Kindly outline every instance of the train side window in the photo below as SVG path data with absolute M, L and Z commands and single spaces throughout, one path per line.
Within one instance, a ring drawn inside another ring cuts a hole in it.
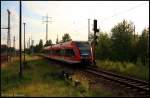
M 73 49 L 66 49 L 65 52 L 66 56 L 73 57 L 75 56 Z
M 58 55 L 58 50 L 55 50 L 56 55 Z
M 63 56 L 65 55 L 65 50 L 63 49 L 60 50 L 60 55 Z
M 53 54 L 52 53 L 51 54 L 52 50 L 49 50 L 49 55 Z
M 61 56 L 61 50 L 59 48 L 58 53 L 58 55 Z
M 64 49 L 64 56 L 68 56 L 67 49 Z
M 55 53 L 56 56 L 57 54 L 57 50 L 56 49 L 54 53 Z
M 55 50 L 53 50 L 52 54 L 55 55 Z
M 60 54 L 61 56 L 61 50 L 59 49 L 55 51 L 57 53 L 55 54 L 59 56 Z
M 55 50 L 53 50 L 53 55 L 55 55 Z

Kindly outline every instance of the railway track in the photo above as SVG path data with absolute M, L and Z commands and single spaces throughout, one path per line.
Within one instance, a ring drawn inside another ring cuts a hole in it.
M 101 77 L 108 80 L 112 81 L 124 86 L 125 87 L 135 91 L 139 93 L 140 95 L 149 96 L 149 82 L 148 82 L 141 80 L 130 77 L 128 77 L 120 75 L 110 72 L 95 68 L 91 67 L 87 67 L 87 69 L 85 71 L 92 74 L 97 75 L 95 76 Z
M 104 71 L 104 70 L 92 67 L 86 67 L 84 70 L 80 69 L 81 70 L 91 74 L 96 75 L 96 77 L 101 78 L 105 78 L 103 79 L 109 80 L 116 83 L 129 89 L 133 91 L 138 93 L 139 95 L 148 96 L 149 96 L 149 82 L 148 82 L 141 80 L 133 78 L 134 77 L 125 76 L 113 73 L 109 71 Z M 48 58 L 47 57 L 43 55 L 38 55 L 44 57 L 44 58 Z M 67 67 L 66 64 L 63 63 L 62 65 Z M 61 64 L 59 61 L 58 64 Z M 70 68 L 72 67 L 70 66 L 69 66 Z

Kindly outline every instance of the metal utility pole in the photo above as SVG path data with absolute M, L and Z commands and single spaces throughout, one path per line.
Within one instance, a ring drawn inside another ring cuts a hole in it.
M 14 55 L 15 57 L 16 53 L 15 50 L 16 52 L 15 47 L 15 35 L 14 37 L 13 43 L 14 51 Z
M 26 42 L 27 50 L 26 52 L 29 53 L 29 41 Z
M 32 35 L 31 38 L 31 47 L 30 51 L 32 55 L 32 47 L 33 49 L 32 40 Z
M 22 31 L 21 33 L 22 29 L 22 2 L 20 0 L 19 4 L 20 2 L 20 8 L 19 6 L 20 10 L 19 23 L 19 45 L 20 59 L 20 70 L 19 75 L 21 79 L 23 75 L 23 71 L 22 66 L 23 68 L 22 63 L 22 58 L 21 60 L 22 54 L 22 38 L 21 40 L 22 34 L 21 35 Z
M 33 49 L 34 40 L 31 40 L 32 48 L 31 52 L 33 55 L 34 50 Z
M 29 46 L 28 45 L 28 40 L 26 43 L 27 48 L 27 50 Z M 27 51 L 27 53 L 28 53 L 28 52 Z
M 8 50 L 7 54 L 8 52 L 8 56 L 10 56 L 10 49 L 11 45 L 10 34 L 10 12 L 7 8 L 8 16 L 8 35 L 7 40 Z M 9 59 L 9 58 L 8 57 L 8 59 Z
M 29 55 L 30 53 L 30 36 L 28 41 L 29 51 Z
M 29 49 L 30 47 L 30 36 L 29 38 Z
M 29 48 L 29 40 L 27 43 L 27 48 Z
M 90 41 L 90 19 L 88 19 L 88 41 Z
M 10 54 L 9 51 L 9 47 L 11 47 L 10 44 L 11 46 L 10 37 L 10 12 L 7 8 L 8 16 L 8 27 L 6 28 L 0 28 L 3 29 L 8 29 L 7 40 L 7 46 L 6 50 L 7 58 L 7 63 L 8 61 L 8 54 Z
M 25 24 L 27 23 L 23 23 L 24 25 L 24 66 L 25 64 Z
M 48 18 L 52 18 L 53 17 L 48 17 L 48 13 L 47 16 L 43 17 L 46 18 L 46 21 L 43 20 L 43 22 L 46 22 L 46 43 L 48 39 L 48 22 L 52 23 L 52 21 L 49 21 Z
M 15 37 L 14 35 L 13 44 L 14 49 L 15 47 Z

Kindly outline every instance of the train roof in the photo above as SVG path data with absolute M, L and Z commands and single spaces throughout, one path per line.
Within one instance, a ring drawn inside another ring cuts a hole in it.
M 70 47 L 72 47 L 72 43 L 81 42 L 89 42 L 87 41 L 68 41 L 66 42 L 57 44 L 50 46 L 44 47 L 44 49 L 55 48 Z

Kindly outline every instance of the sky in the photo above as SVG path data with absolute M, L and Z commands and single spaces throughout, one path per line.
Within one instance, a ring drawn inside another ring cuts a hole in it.
M 135 31 L 139 33 L 137 34 L 141 34 L 141 33 L 144 28 L 149 27 L 149 1 L 22 1 L 22 22 L 27 24 L 26 25 L 26 43 L 30 38 L 34 40 L 34 45 L 38 44 L 40 39 L 42 39 L 45 44 L 46 32 L 46 22 L 41 22 L 46 20 L 45 16 L 50 16 L 48 26 L 48 39 L 51 39 L 54 44 L 55 44 L 57 36 L 59 40 L 61 40 L 64 33 L 69 33 L 73 41 L 74 40 L 87 41 L 88 39 L 88 19 L 90 19 L 90 31 L 92 34 L 93 30 L 93 20 L 97 18 L 98 24 L 98 28 L 100 28 L 100 31 L 106 32 L 109 34 L 111 33 L 111 29 L 125 18 L 127 21 L 131 21 L 136 26 Z M 13 46 L 13 38 L 15 35 L 16 41 L 16 47 L 18 50 L 19 46 L 19 1 L 1 1 L 1 27 L 7 27 L 8 18 L 7 9 L 9 9 L 11 13 L 10 16 L 11 31 L 10 29 L 11 36 L 11 46 Z M 6 44 L 7 42 L 7 30 L 5 29 L 1 29 L 1 44 Z M 22 24 L 22 35 L 24 34 L 23 29 L 24 29 Z M 23 35 L 22 37 L 22 44 L 23 42 Z

